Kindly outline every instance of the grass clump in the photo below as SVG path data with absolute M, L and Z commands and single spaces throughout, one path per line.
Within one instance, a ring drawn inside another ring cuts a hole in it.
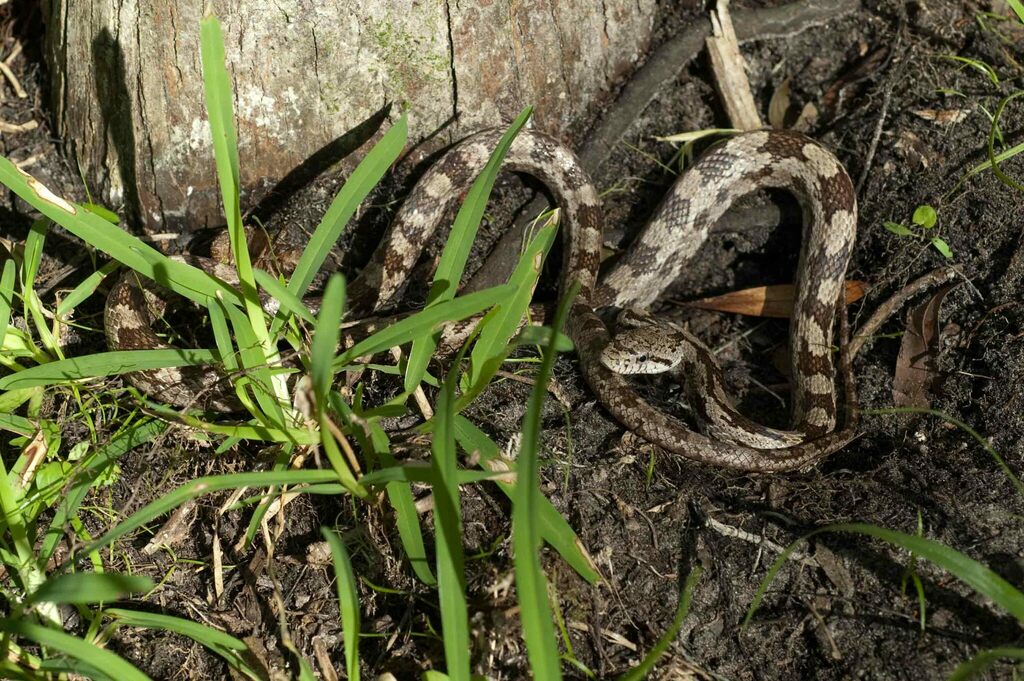
M 507 284 L 461 296 L 455 292 L 503 156 L 530 114 L 528 109 L 514 122 L 464 201 L 442 255 L 426 307 L 338 353 L 339 323 L 346 310 L 346 284 L 340 275 L 331 276 L 316 316 L 302 302 L 329 251 L 358 207 L 399 156 L 407 141 L 407 119 L 400 117 L 351 174 L 312 235 L 292 275 L 284 282 L 255 267 L 249 258 L 241 216 L 237 135 L 219 22 L 209 15 L 201 26 L 203 80 L 226 223 L 240 285 L 233 288 L 201 270 L 170 258 L 118 228 L 109 213 L 64 200 L 2 158 L 0 181 L 43 214 L 30 233 L 21 260 L 7 259 L 0 270 L 0 336 L 7 375 L 0 377 L 0 427 L 13 434 L 3 450 L 20 452 L 11 470 L 0 468 L 0 560 L 8 569 L 1 587 L 6 606 L 0 620 L 0 674 L 6 678 L 47 679 L 60 674 L 83 674 L 96 679 L 146 679 L 144 672 L 112 651 L 107 644 L 123 626 L 173 632 L 199 642 L 244 678 L 261 678 L 244 641 L 208 625 L 149 609 L 136 602 L 161 588 L 147 578 L 107 571 L 108 548 L 183 504 L 220 491 L 254 488 L 263 491 L 239 504 L 251 511 L 245 545 L 256 537 L 268 509 L 285 494 L 324 494 L 390 504 L 400 542 L 414 574 L 424 586 L 437 591 L 447 679 L 471 679 L 470 641 L 462 549 L 461 486 L 492 480 L 513 502 L 513 541 L 524 632 L 536 678 L 558 678 L 560 666 L 539 552 L 543 542 L 551 546 L 590 584 L 600 577 L 570 526 L 536 487 L 539 416 L 556 351 L 572 347 L 558 331 L 569 309 L 564 300 L 555 326 L 516 334 L 557 231 L 557 219 L 550 220 L 534 236 Z M 209 316 L 215 347 L 64 355 L 59 337 L 71 313 L 118 267 L 125 267 L 198 305 Z M 224 450 L 244 442 L 281 445 L 283 453 L 269 470 L 198 477 L 155 499 L 93 538 L 79 516 L 90 490 L 107 480 L 124 454 L 164 436 L 171 422 L 197 429 Z M 128 403 L 104 387 L 103 378 L 146 369 L 219 363 L 231 374 L 233 390 L 246 411 L 242 420 L 173 410 L 140 395 Z M 539 342 L 545 353 L 526 417 L 519 462 L 502 459 L 497 443 L 459 414 L 485 389 L 516 346 Z M 488 312 L 441 382 L 433 416 L 419 429 L 433 438 L 430 467 L 399 461 L 379 420 L 408 410 L 407 403 L 422 384 L 437 384 L 427 371 L 443 323 Z M 46 310 L 33 287 L 47 231 L 55 223 L 111 260 L 72 291 L 55 311 Z M 322 529 L 333 560 L 347 678 L 359 678 L 361 627 L 358 576 L 337 528 Z M 43 395 L 64 391 L 87 423 L 99 402 L 123 424 L 110 436 L 100 423 L 89 423 L 90 441 L 71 444 L 78 456 L 43 475 L 38 464 L 62 452 L 61 424 L 44 418 Z M 411 344 L 406 360 L 389 369 L 401 374 L 403 391 L 384 405 L 367 407 L 359 384 L 350 397 L 336 388 L 340 378 L 366 368 L 359 358 Z M 412 483 L 426 483 L 433 489 L 435 545 L 431 559 L 413 500 Z M 284 345 L 299 356 L 309 380 L 300 391 L 311 411 L 293 398 L 280 346 Z M 324 469 L 291 470 L 289 455 L 317 447 L 330 465 Z M 294 652 L 293 673 L 298 678 L 314 678 L 310 663 L 295 649 L 282 621 L 282 644 Z M 68 527 L 79 536 L 76 549 L 53 564 L 56 548 Z M 282 301 L 281 311 L 270 317 L 259 304 L 262 290 Z M 61 607 L 77 607 L 83 626 L 67 630 Z M 459 453 L 473 454 L 482 468 L 462 468 Z M 11 323 L 16 310 L 29 323 L 27 331 Z

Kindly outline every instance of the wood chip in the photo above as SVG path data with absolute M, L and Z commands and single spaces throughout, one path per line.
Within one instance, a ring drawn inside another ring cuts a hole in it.
M 30 443 L 22 450 L 21 457 L 26 463 L 18 475 L 18 484 L 21 490 L 25 490 L 34 478 L 36 472 L 45 460 L 48 453 L 47 441 L 44 433 L 41 429 L 35 435 Z
M 0 133 L 19 133 L 33 130 L 38 127 L 39 123 L 33 119 L 21 124 L 15 124 L 0 120 Z
M 940 125 L 948 125 L 961 122 L 967 117 L 969 111 L 965 109 L 920 109 L 911 111 L 917 116 L 925 120 L 932 121 Z
M 6 62 L 0 62 L 0 71 L 9 82 L 16 96 L 21 99 L 27 98 L 27 93 L 23 88 L 16 76 Z

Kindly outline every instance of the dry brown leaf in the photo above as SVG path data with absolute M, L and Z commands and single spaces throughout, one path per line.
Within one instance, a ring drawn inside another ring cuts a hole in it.
M 785 128 L 785 119 L 790 107 L 790 79 L 786 78 L 782 83 L 775 91 L 772 96 L 769 104 L 768 115 L 769 123 L 772 128 L 781 130 Z
M 947 285 L 936 291 L 930 299 L 908 312 L 906 331 L 903 336 L 895 370 L 892 393 L 895 406 L 930 408 L 930 397 L 939 376 L 935 361 L 940 349 L 939 315 L 942 302 L 954 285 Z
M 802 109 L 796 120 L 791 127 L 793 131 L 806 132 L 810 130 L 818 119 L 819 113 L 818 109 L 813 102 L 807 102 Z
M 795 287 L 792 283 L 751 288 L 685 303 L 685 305 L 702 309 L 754 316 L 790 319 L 795 297 Z M 847 304 L 854 302 L 864 296 L 868 288 L 867 282 L 848 280 L 845 284 L 845 295 Z

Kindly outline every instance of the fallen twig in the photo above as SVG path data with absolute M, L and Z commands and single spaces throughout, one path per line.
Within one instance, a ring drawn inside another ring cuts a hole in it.
M 927 273 L 907 285 L 895 293 L 888 299 L 878 306 L 871 316 L 856 332 L 850 343 L 850 356 L 852 360 L 867 342 L 873 339 L 880 327 L 910 298 L 930 288 L 952 280 L 957 274 L 952 268 L 944 268 Z

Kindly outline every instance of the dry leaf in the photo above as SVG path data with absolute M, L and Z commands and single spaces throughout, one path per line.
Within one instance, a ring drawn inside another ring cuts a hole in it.
M 702 309 L 741 314 L 751 316 L 779 318 L 791 318 L 795 297 L 795 284 L 780 284 L 746 289 L 685 303 L 685 305 Z M 867 282 L 848 280 L 845 284 L 846 303 L 849 304 L 863 297 L 868 288 Z
M 772 128 L 781 130 L 785 128 L 785 119 L 790 107 L 790 78 L 786 78 L 773 94 L 769 104 L 768 115 L 769 123 Z
M 939 376 L 935 364 L 940 347 L 939 315 L 942 302 L 954 285 L 950 284 L 941 288 L 926 302 L 912 309 L 908 314 L 906 332 L 904 333 L 896 365 L 892 390 L 894 403 L 897 407 L 913 407 L 930 408 L 930 397 Z
M 796 120 L 790 128 L 796 131 L 805 132 L 810 130 L 818 119 L 819 113 L 818 109 L 812 102 L 808 102 L 804 106 L 801 111 Z

